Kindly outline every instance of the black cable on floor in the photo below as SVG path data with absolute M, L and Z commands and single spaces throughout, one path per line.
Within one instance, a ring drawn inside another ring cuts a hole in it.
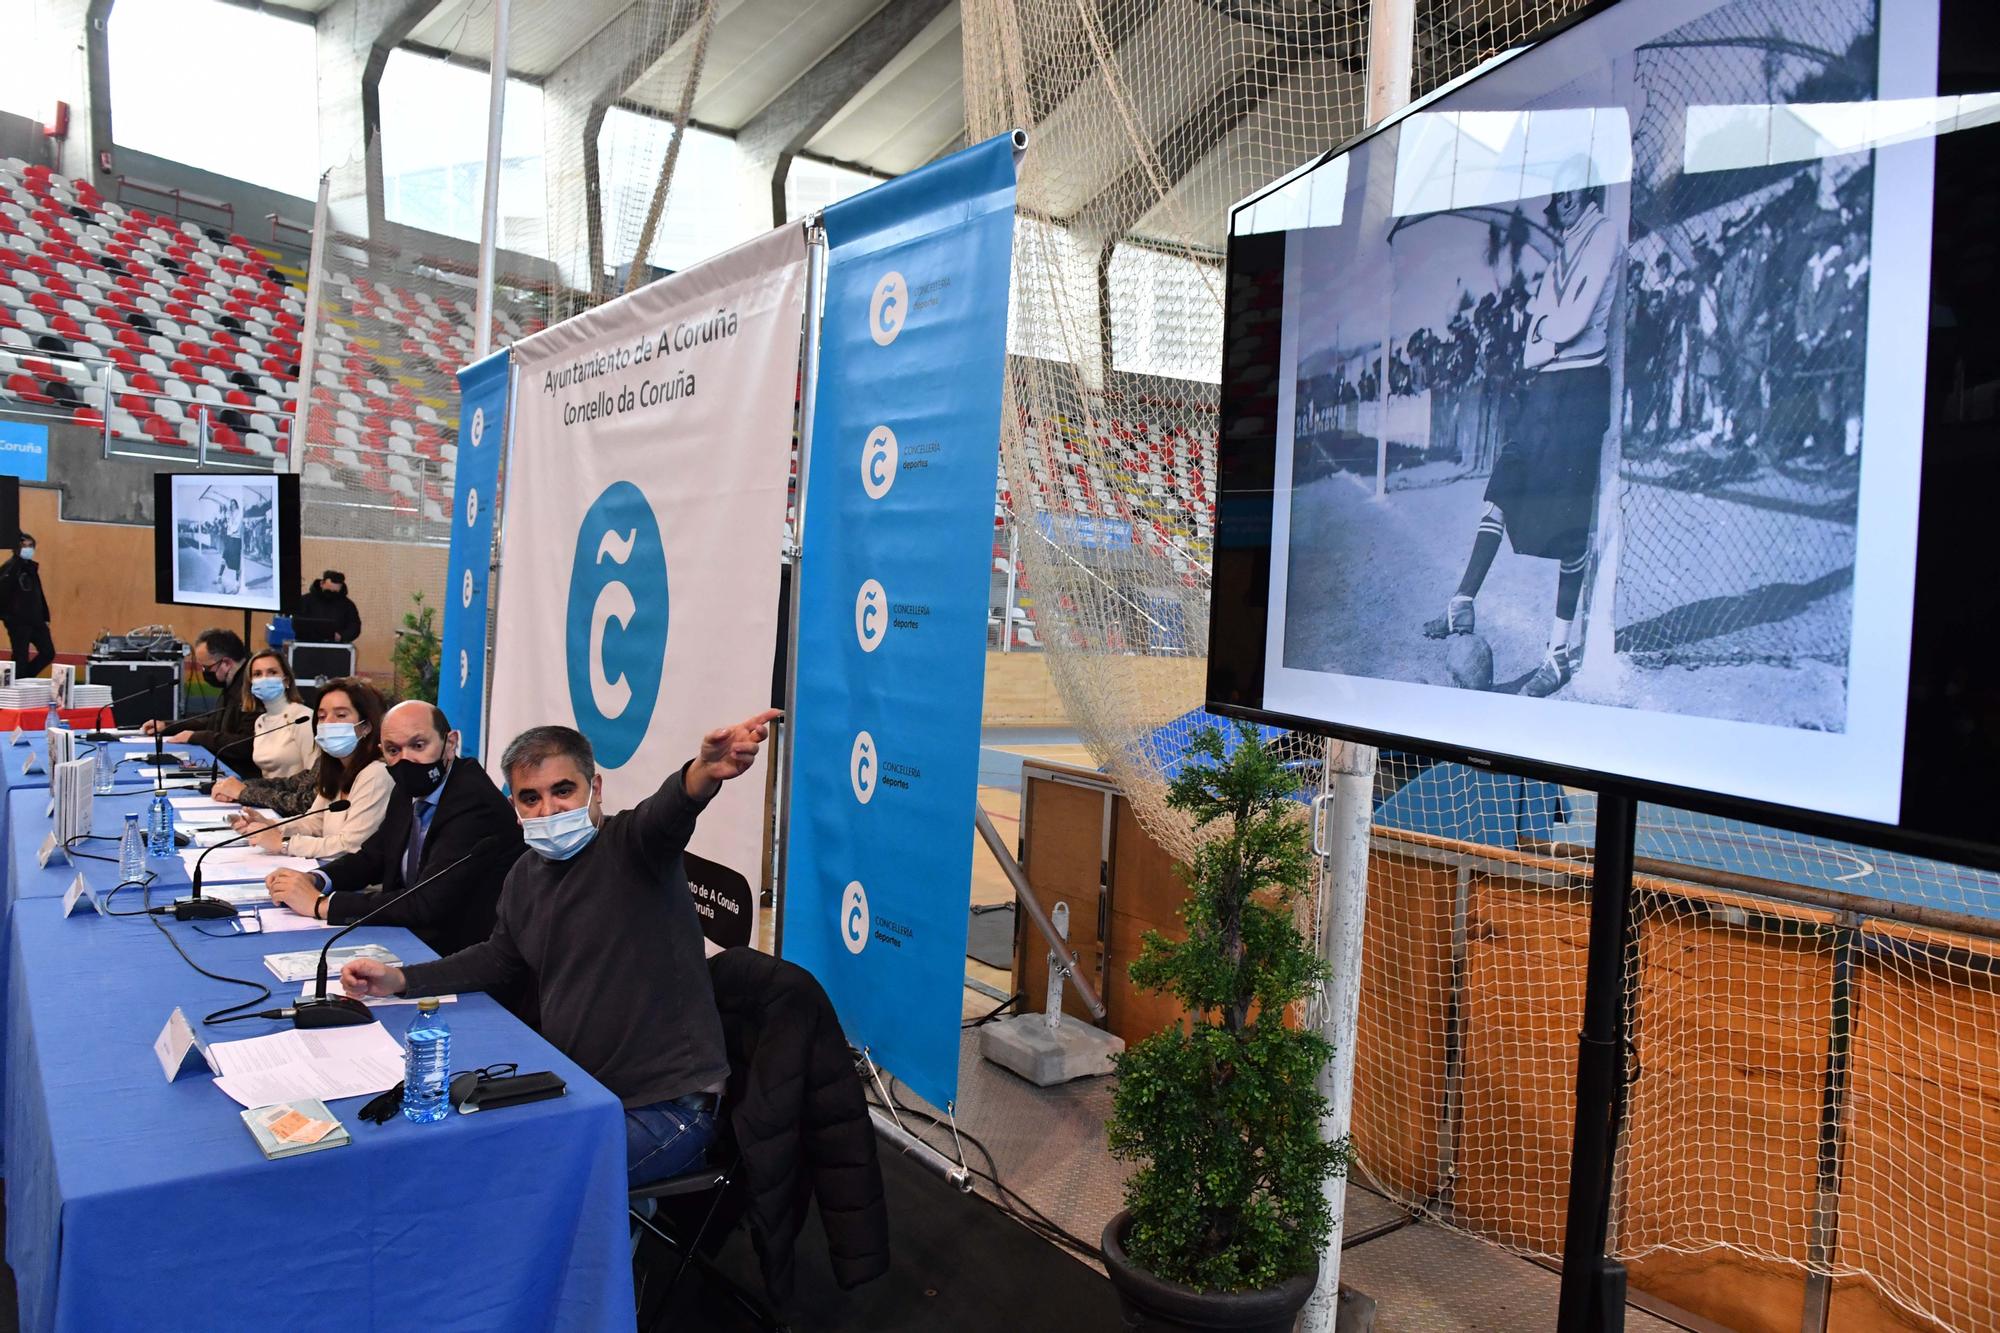
M 987 1172 L 967 1165 L 968 1172 L 990 1183 L 1001 1197 L 993 1202 L 1016 1221 L 1050 1242 L 1073 1251 L 1094 1262 L 1099 1258 L 1098 1247 L 1078 1237 L 1049 1218 L 1039 1208 L 1004 1184 L 1000 1178 L 996 1160 L 982 1140 L 962 1129 L 957 1129 L 957 1137 L 977 1150 L 987 1164 Z M 895 1094 L 893 1076 L 884 1075 L 891 1105 L 880 1108 L 920 1118 L 941 1129 L 951 1130 L 952 1126 L 926 1111 L 904 1104 Z M 944 1156 L 949 1156 L 942 1149 L 912 1131 L 913 1135 Z

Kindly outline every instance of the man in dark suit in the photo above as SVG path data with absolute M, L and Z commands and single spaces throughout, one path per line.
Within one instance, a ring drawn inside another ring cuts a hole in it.
M 387 711 L 381 729 L 382 758 L 397 789 L 380 826 L 361 848 L 309 872 L 278 870 L 266 878 L 274 902 L 337 926 L 351 923 L 426 876 L 439 873 L 490 837 L 470 860 L 372 918 L 372 922 L 406 927 L 442 956 L 486 939 L 492 931 L 502 882 L 524 847 L 521 827 L 510 804 L 476 761 L 459 756 L 460 738 L 439 708 L 424 701 L 406 701 Z M 531 993 L 495 997 L 531 1023 Z

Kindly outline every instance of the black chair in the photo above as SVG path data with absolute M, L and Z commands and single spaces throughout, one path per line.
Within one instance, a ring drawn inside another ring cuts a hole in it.
M 691 1262 L 756 1325 L 773 1333 L 788 1333 L 788 1329 L 757 1298 L 716 1267 L 703 1247 L 725 1198 L 734 1182 L 740 1162 L 732 1144 L 725 1144 L 726 1127 L 718 1109 L 718 1147 L 729 1160 L 728 1166 L 707 1165 L 628 1192 L 628 1212 L 633 1224 L 661 1241 L 680 1258 L 660 1298 L 655 1328 L 670 1310 L 671 1297 Z M 645 1201 L 690 1200 L 709 1194 L 708 1204 L 692 1234 L 678 1235 L 660 1224 L 657 1211 L 642 1212 L 639 1205 Z

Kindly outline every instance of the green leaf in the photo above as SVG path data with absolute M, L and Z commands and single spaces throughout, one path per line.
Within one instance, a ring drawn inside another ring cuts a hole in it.
M 1184 872 L 1190 891 L 1179 912 L 1186 936 L 1178 941 L 1147 931 L 1129 971 L 1136 986 L 1175 997 L 1192 1015 L 1188 1023 L 1147 1037 L 1119 1056 L 1107 1145 L 1114 1156 L 1137 1166 L 1125 1189 L 1134 1222 L 1127 1249 L 1135 1262 L 1162 1278 L 1209 1291 L 1261 1287 L 1313 1268 L 1331 1230 L 1323 1184 L 1347 1166 L 1349 1145 L 1319 1136 L 1326 1103 L 1315 1082 L 1332 1050 L 1318 1033 L 1284 1026 L 1283 1012 L 1325 981 L 1328 969 L 1293 923 L 1292 907 L 1315 873 L 1297 774 L 1264 747 L 1254 729 L 1242 724 L 1232 753 L 1218 728 L 1204 727 L 1190 741 L 1187 764 L 1168 783 L 1168 805 L 1190 815 L 1206 837 Z

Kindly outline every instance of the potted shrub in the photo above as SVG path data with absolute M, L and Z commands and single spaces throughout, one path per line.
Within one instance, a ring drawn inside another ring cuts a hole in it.
M 392 650 L 392 665 L 397 693 L 405 700 L 415 699 L 436 703 L 438 692 L 441 645 L 436 608 L 427 604 L 420 589 L 411 594 L 412 607 L 402 617 L 402 627 Z
M 1169 783 L 1169 802 L 1209 835 L 1184 873 L 1192 890 L 1180 913 L 1187 937 L 1179 942 L 1149 931 L 1129 972 L 1136 985 L 1176 996 L 1191 1017 L 1134 1045 L 1120 1057 L 1108 1138 L 1112 1155 L 1139 1165 L 1126 1187 L 1126 1208 L 1105 1227 L 1101 1247 L 1130 1329 L 1290 1330 L 1313 1288 L 1332 1219 L 1322 1186 L 1348 1164 L 1349 1145 L 1322 1140 L 1319 1124 L 1326 1102 L 1315 1081 L 1332 1048 L 1318 1033 L 1286 1022 L 1287 1010 L 1325 979 L 1327 967 L 1294 923 L 1293 906 L 1314 872 L 1308 830 L 1297 799 L 1301 779 L 1263 749 L 1247 725 L 1231 754 L 1216 727 L 1196 733 L 1186 766 Z

